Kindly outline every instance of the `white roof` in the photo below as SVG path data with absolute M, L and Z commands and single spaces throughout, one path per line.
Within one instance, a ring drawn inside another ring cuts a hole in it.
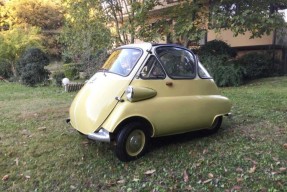
M 152 48 L 152 44 L 150 43 L 140 43 L 136 44 L 130 44 L 121 46 L 118 48 L 140 48 L 144 50 L 150 50 Z

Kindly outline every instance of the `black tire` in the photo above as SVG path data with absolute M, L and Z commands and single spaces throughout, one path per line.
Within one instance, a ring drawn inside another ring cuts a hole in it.
M 222 116 L 218 116 L 214 121 L 211 127 L 207 129 L 204 130 L 206 134 L 213 134 L 217 132 L 220 128 L 222 123 L 223 118 Z
M 145 154 L 150 140 L 150 136 L 148 130 L 148 128 L 144 126 L 145 125 L 139 122 L 133 122 L 128 124 L 127 124 L 121 129 L 117 135 L 116 140 L 115 153 L 119 160 L 125 162 L 137 159 Z

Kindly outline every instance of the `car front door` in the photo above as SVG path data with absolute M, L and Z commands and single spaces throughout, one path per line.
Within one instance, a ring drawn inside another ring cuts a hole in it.
M 205 80 L 198 78 L 196 60 L 192 53 L 185 49 L 172 46 L 161 46 L 154 49 L 155 55 L 150 56 L 140 72 L 139 78 L 133 81 L 132 85 L 150 88 L 157 91 L 157 96 L 145 102 L 145 107 L 149 109 L 147 115 L 154 127 L 156 136 L 171 135 L 169 134 L 181 133 L 202 128 L 203 127 L 208 127 L 212 121 L 212 115 L 208 116 L 205 110 L 207 109 L 206 97 L 211 89 L 215 89 L 210 80 Z

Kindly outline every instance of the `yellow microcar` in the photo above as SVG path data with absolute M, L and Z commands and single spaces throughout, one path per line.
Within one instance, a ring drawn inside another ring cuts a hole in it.
M 228 98 L 221 96 L 217 87 L 213 80 L 194 54 L 190 50 L 176 45 L 142 43 L 144 44 L 137 44 L 127 45 L 117 48 L 110 56 L 99 71 L 95 75 L 89 79 L 85 85 L 79 92 L 72 103 L 70 109 L 70 119 L 68 119 L 72 126 L 90 139 L 105 142 L 115 142 L 115 154 L 122 161 L 128 161 L 136 159 L 144 154 L 151 137 L 157 137 L 183 133 L 203 129 L 211 133 L 216 132 L 222 124 L 222 117 L 229 114 L 231 109 L 231 103 Z

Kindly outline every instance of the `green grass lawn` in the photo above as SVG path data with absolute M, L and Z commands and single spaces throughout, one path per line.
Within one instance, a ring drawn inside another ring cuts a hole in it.
M 115 157 L 112 146 L 108 144 L 89 141 L 65 123 L 65 119 L 68 115 L 68 110 L 75 93 L 65 93 L 61 88 L 49 87 L 28 88 L 18 84 L 0 82 L 0 172 L 1 180 L 0 191 L 155 191 L 266 191 L 271 192 L 287 190 L 287 77 L 260 79 L 242 87 L 220 89 L 222 93 L 230 98 L 234 104 L 232 118 L 225 118 L 222 128 L 218 133 L 210 136 L 204 136 L 199 133 L 194 133 L 156 139 L 152 139 L 152 146 L 148 154 L 138 160 L 127 163 L 122 163 Z

